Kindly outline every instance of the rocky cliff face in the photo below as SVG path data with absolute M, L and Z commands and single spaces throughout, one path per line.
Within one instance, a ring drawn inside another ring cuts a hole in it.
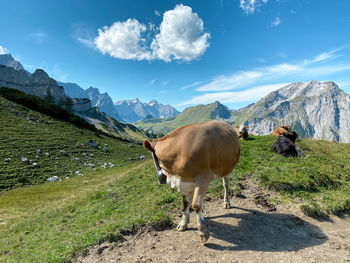
M 98 107 L 101 112 L 105 112 L 108 115 L 119 121 L 125 121 L 120 116 L 115 108 L 112 100 L 110 96 L 106 93 L 100 94 L 100 93 L 99 89 L 91 87 L 86 90 L 83 89 L 78 85 L 74 83 L 66 83 L 60 82 L 60 83 L 64 88 L 68 96 L 69 96 L 73 98 L 87 98 L 91 101 L 91 105 L 94 107 Z
M 177 116 L 180 112 L 179 112 L 173 107 L 169 105 L 164 105 L 160 103 L 155 100 L 153 100 L 148 103 L 143 103 L 137 99 L 133 100 L 122 100 L 115 103 L 115 107 L 118 112 L 123 119 L 129 122 L 135 122 L 145 118 L 148 114 L 154 118 L 166 118 L 173 117 Z
M 66 96 L 63 87 L 58 86 L 57 82 L 53 79 L 49 77 L 47 73 L 41 69 L 37 69 L 33 74 L 29 75 L 23 69 L 17 70 L 11 67 L 3 66 L 0 65 L 0 86 L 16 89 L 21 91 L 27 94 L 32 94 L 43 98 L 50 92 L 56 101 L 58 101 L 61 99 L 65 100 Z
M 342 142 L 350 142 L 350 96 L 343 91 L 333 82 L 327 82 L 321 83 L 317 81 L 312 81 L 305 83 L 297 82 L 286 86 L 269 94 L 255 104 L 246 107 L 236 112 L 235 116 L 237 124 L 249 125 L 250 133 L 258 135 L 271 134 L 276 126 L 281 125 L 289 124 L 303 137 L 308 137 L 316 139 L 331 140 Z
M 5 66 L 10 67 L 16 70 L 24 70 L 24 69 L 21 63 L 17 61 L 13 58 L 11 54 L 0 54 L 0 65 L 4 65 Z

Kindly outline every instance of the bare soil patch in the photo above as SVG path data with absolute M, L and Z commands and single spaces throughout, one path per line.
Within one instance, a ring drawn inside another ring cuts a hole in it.
M 223 200 L 205 201 L 204 213 L 211 235 L 207 243 L 201 243 L 199 235 L 197 231 L 195 213 L 191 213 L 189 229 L 184 232 L 177 232 L 175 228 L 158 231 L 147 227 L 139 228 L 136 232 L 129 235 L 125 235 L 122 241 L 112 243 L 106 242 L 98 246 L 90 248 L 84 257 L 77 258 L 75 262 L 191 262 L 339 262 L 350 262 L 350 215 L 344 215 L 340 217 L 332 216 L 327 220 L 320 221 L 306 216 L 300 211 L 298 204 L 281 205 L 269 203 L 269 198 L 272 194 L 255 185 L 248 176 L 242 184 L 242 194 L 240 198 L 231 198 L 231 209 L 223 209 Z M 175 216 L 174 222 L 179 222 L 180 218 Z

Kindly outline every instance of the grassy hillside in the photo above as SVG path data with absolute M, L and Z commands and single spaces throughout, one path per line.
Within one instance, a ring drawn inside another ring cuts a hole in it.
M 103 167 L 116 166 L 121 166 L 139 159 L 139 156 L 145 154 L 143 148 L 138 144 L 127 142 L 104 135 L 99 132 L 79 127 L 73 124 L 47 116 L 7 100 L 0 96 L 0 189 L 9 189 L 22 186 L 36 184 L 44 182 L 50 177 L 57 176 L 62 179 L 80 174 L 84 174 L 95 169 L 99 170 Z M 96 142 L 98 146 L 94 147 L 87 144 L 88 141 Z
M 205 105 L 199 105 L 187 108 L 181 114 L 174 118 L 174 117 L 166 119 L 155 119 L 157 118 L 145 119 L 134 123 L 134 125 L 148 132 L 153 133 L 158 133 L 165 134 L 172 130 L 181 126 L 190 124 L 206 122 L 206 121 L 223 118 L 227 119 L 231 119 L 231 114 L 223 105 L 217 102 L 211 104 Z
M 150 156 L 139 145 L 121 141 L 63 122 L 29 110 L 21 106 L 0 98 L 0 179 L 4 189 L 10 190 L 0 192 L 0 262 L 67 262 L 76 256 L 83 253 L 87 247 L 105 240 L 118 241 L 126 234 L 131 233 L 141 225 L 148 225 L 160 229 L 171 225 L 171 213 L 179 211 L 182 203 L 181 194 L 172 190 L 166 185 L 158 185 Z M 305 213 L 311 215 L 324 215 L 350 209 L 350 144 L 341 144 L 323 141 L 303 140 L 297 144 L 305 152 L 305 156 L 296 158 L 286 158 L 271 152 L 270 147 L 275 139 L 270 136 L 252 136 L 251 140 L 243 141 L 241 159 L 232 174 L 231 191 L 237 191 L 237 183 L 249 172 L 255 181 L 265 187 L 280 193 L 282 197 L 271 201 L 286 202 L 298 202 Z M 222 183 L 219 179 L 211 184 L 207 196 L 213 198 L 219 198 L 223 195 Z M 102 146 L 107 143 L 111 151 L 107 153 L 100 149 L 86 145 L 87 140 L 95 140 Z M 53 183 L 45 182 L 46 178 L 53 175 L 57 175 L 64 180 Z M 79 169 L 85 176 L 70 176 L 68 168 L 74 171 Z M 25 154 L 33 163 L 23 163 L 21 159 Z M 102 168 L 105 162 L 114 162 L 114 167 Z M 84 165 L 84 163 L 92 163 L 97 164 L 95 169 Z M 62 147 L 68 152 L 68 157 L 59 152 Z M 35 159 L 37 148 L 41 149 L 38 160 Z M 140 160 L 139 154 L 145 154 L 146 160 Z M 39 167 L 33 167 L 34 160 L 39 162 Z M 79 163 L 74 158 L 78 156 L 83 162 Z M 33 184 L 22 188 L 18 186 Z M 10 116 L 15 121 L 9 122 Z M 47 151 L 49 156 L 43 155 Z M 86 153 L 87 158 L 81 154 Z

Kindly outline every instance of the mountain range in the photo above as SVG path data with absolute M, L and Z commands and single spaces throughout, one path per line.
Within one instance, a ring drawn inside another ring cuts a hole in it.
M 289 124 L 303 137 L 344 142 L 350 142 L 350 96 L 343 91 L 333 82 L 319 82 L 314 80 L 305 83 L 299 82 L 293 83 L 271 93 L 254 104 L 243 108 L 235 113 L 235 122 L 239 125 L 248 125 L 251 133 L 256 135 L 271 134 L 276 125 L 284 125 Z
M 249 126 L 249 133 L 257 135 L 271 134 L 275 127 L 279 125 L 290 125 L 302 137 L 350 143 L 350 136 L 348 132 L 350 128 L 350 97 L 333 82 L 321 82 L 314 80 L 307 82 L 296 82 L 285 86 L 269 94 L 255 103 L 238 110 L 232 110 L 218 102 L 190 107 L 180 113 L 170 105 L 163 105 L 155 100 L 145 103 L 138 100 L 121 100 L 114 103 L 108 93 L 100 93 L 98 89 L 91 87 L 85 90 L 75 83 L 69 83 L 57 82 L 48 76 L 45 71 L 38 69 L 32 74 L 25 71 L 20 63 L 15 61 L 10 54 L 0 55 L 0 62 L 6 66 L 0 66 L 0 86 L 18 89 L 26 93 L 44 97 L 49 89 L 56 101 L 67 96 L 81 99 L 73 99 L 76 111 L 90 122 L 101 127 L 110 127 L 106 130 L 112 131 L 116 124 L 110 117 L 120 121 L 134 122 L 135 126 L 152 133 L 163 134 L 183 125 L 217 119 L 223 120 L 234 126 Z M 89 111 L 90 117 L 83 115 Z M 88 98 L 88 101 L 83 101 L 83 98 Z
M 54 102 L 58 104 L 64 104 L 70 97 L 66 95 L 63 85 L 61 86 L 42 69 L 38 69 L 32 74 L 25 71 L 23 67 L 17 66 L 21 63 L 15 63 L 13 58 L 7 54 L 4 55 L 0 55 L 0 60 L 7 65 L 0 65 L 0 87 L 5 87 L 19 90 L 27 94 L 34 95 L 45 99 L 48 95 L 52 96 Z M 117 137 L 122 137 L 130 139 L 142 140 L 144 138 L 148 138 L 146 134 L 131 124 L 126 123 L 122 123 L 110 116 L 104 113 L 98 108 L 91 105 L 90 99 L 84 98 L 73 98 L 71 101 L 73 110 L 75 114 L 83 118 L 91 124 L 95 125 L 95 127 Z M 102 106 L 102 108 L 108 108 L 108 103 L 105 103 L 105 98 L 104 94 L 99 94 L 98 89 L 90 89 L 88 93 L 92 96 L 94 103 Z M 112 109 L 114 107 L 111 99 L 109 100 Z M 6 57 L 6 59 L 1 58 Z
M 218 102 L 206 105 L 199 105 L 188 108 L 175 118 L 171 118 L 162 120 L 153 118 L 147 118 L 134 124 L 138 127 L 154 133 L 166 133 L 178 127 L 183 125 L 217 119 L 223 120 L 234 126 L 249 126 L 249 133 L 256 135 L 269 135 L 279 125 L 291 125 L 293 129 L 302 137 L 349 143 L 350 139 L 350 97 L 333 82 L 320 82 L 313 80 L 305 83 L 298 82 L 287 85 L 278 90 L 272 92 L 257 102 L 236 111 L 230 110 Z
M 169 105 L 164 105 L 160 103 L 155 100 L 153 100 L 148 103 L 141 103 L 138 99 L 132 100 L 121 100 L 113 103 L 112 99 L 107 92 L 101 94 L 99 89 L 91 87 L 85 90 L 78 85 L 74 83 L 70 83 L 58 82 L 65 90 L 67 95 L 73 98 L 89 98 L 93 106 L 98 108 L 105 113 L 119 121 L 132 123 L 142 119 L 149 115 L 156 118 L 166 118 L 176 116 L 180 113 L 176 109 Z

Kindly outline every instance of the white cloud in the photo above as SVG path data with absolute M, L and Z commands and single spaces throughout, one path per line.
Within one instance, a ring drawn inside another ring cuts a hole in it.
M 279 25 L 280 25 L 281 21 L 279 17 L 276 17 L 274 21 L 271 23 L 271 27 L 275 27 Z
M 147 27 L 139 22 L 135 19 L 129 19 L 124 22 L 117 22 L 113 23 L 110 27 L 106 26 L 98 30 L 98 35 L 95 39 L 95 44 L 98 49 L 104 54 L 108 53 L 110 56 L 121 59 L 151 60 L 152 58 L 151 53 L 146 49 L 145 45 L 146 39 L 142 37 L 142 33 L 146 31 Z
M 7 54 L 9 54 L 9 50 L 4 47 L 0 45 L 0 55 Z
M 203 22 L 196 13 L 193 13 L 191 7 L 180 4 L 178 5 L 172 10 L 165 12 L 163 16 L 163 20 L 160 26 L 160 33 L 156 35 L 151 45 L 152 50 L 155 57 L 163 60 L 169 62 L 173 59 L 189 61 L 194 59 L 204 54 L 204 53 L 209 46 L 208 39 L 210 36 L 209 32 L 204 33 Z
M 156 16 L 160 16 L 161 15 L 159 11 L 158 10 L 154 10 L 154 12 Z
M 209 32 L 204 32 L 203 22 L 196 13 L 193 13 L 191 7 L 180 4 L 173 9 L 164 13 L 162 22 L 158 28 L 150 22 L 147 26 L 134 19 L 129 19 L 124 22 L 115 22 L 110 27 L 106 26 L 98 30 L 98 35 L 94 40 L 94 46 L 104 54 L 108 54 L 113 57 L 121 59 L 150 60 L 160 59 L 169 62 L 173 60 L 179 60 L 190 61 L 199 57 L 204 54 L 209 45 L 208 40 L 210 36 Z M 80 36 L 75 38 L 82 43 L 88 45 L 92 44 L 90 39 L 83 38 Z M 155 10 L 155 14 L 160 15 L 159 11 Z M 156 34 L 157 30 L 160 33 Z
M 310 78 L 348 70 L 350 69 L 350 64 L 338 64 L 326 66 L 322 66 L 320 63 L 331 60 L 340 56 L 336 52 L 341 49 L 336 49 L 331 51 L 322 53 L 310 60 L 304 60 L 298 63 L 290 64 L 292 63 L 284 63 L 262 67 L 255 68 L 247 71 L 239 71 L 227 76 L 217 76 L 209 83 L 199 87 L 195 90 L 200 91 L 223 91 L 239 89 L 252 85 L 256 85 L 260 82 L 277 80 L 285 77 L 298 75 L 301 76 L 305 76 Z
M 289 83 L 279 83 L 277 84 L 265 85 L 261 86 L 257 86 L 247 90 L 235 92 L 228 92 L 208 93 L 194 97 L 190 100 L 182 103 L 176 106 L 180 106 L 196 104 L 206 104 L 211 103 L 216 101 L 220 101 L 222 103 L 227 103 L 246 102 L 259 99 L 265 96 L 271 92 L 277 90 L 282 87 Z
M 240 0 L 240 7 L 247 15 L 250 14 L 254 14 L 257 7 L 262 6 L 260 5 L 264 4 L 268 2 L 268 0 Z
M 199 85 L 203 82 L 196 81 L 198 82 L 195 82 L 191 84 L 181 87 L 180 90 L 186 90 L 186 89 L 194 87 Z

